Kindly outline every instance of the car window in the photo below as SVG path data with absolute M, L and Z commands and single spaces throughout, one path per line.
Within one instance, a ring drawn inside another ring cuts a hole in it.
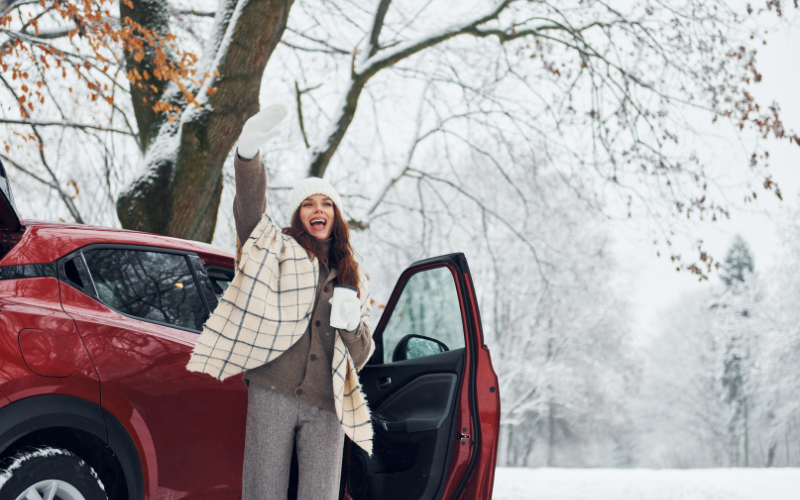
M 124 314 L 199 331 L 207 318 L 208 314 L 185 256 L 158 252 L 126 249 L 94 249 L 83 252 L 97 292 L 99 299 L 108 306 Z
M 210 267 L 206 269 L 207 275 L 217 299 L 220 300 L 223 294 L 228 288 L 233 278 L 233 271 L 215 267 Z
M 446 266 L 418 272 L 409 278 L 399 298 L 383 331 L 382 337 L 384 356 L 384 363 L 388 363 L 423 357 L 464 347 L 465 343 L 460 303 L 453 275 Z
M 60 279 L 81 291 L 91 296 L 94 296 L 90 278 L 82 257 L 79 251 L 78 253 L 68 257 L 62 261 L 61 266 Z

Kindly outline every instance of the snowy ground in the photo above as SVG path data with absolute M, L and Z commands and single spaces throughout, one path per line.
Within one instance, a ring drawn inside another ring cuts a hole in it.
M 547 468 L 534 469 L 516 468 L 497 468 L 493 500 L 800 500 L 800 468 L 656 470 L 646 469 L 569 469 Z

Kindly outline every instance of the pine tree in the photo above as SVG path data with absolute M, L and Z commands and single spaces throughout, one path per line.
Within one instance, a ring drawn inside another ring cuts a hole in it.
M 736 235 L 728 251 L 722 266 L 721 280 L 726 284 L 726 289 L 711 308 L 715 310 L 715 333 L 723 346 L 720 377 L 722 399 L 727 406 L 728 414 L 728 449 L 729 465 L 749 465 L 749 442 L 748 397 L 753 390 L 752 371 L 752 350 L 757 349 L 758 337 L 752 316 L 758 312 L 753 310 L 758 300 L 758 283 L 753 279 L 754 259 L 748 245 L 740 235 Z
M 728 289 L 737 282 L 740 284 L 745 282 L 746 278 L 746 272 L 750 273 L 754 272 L 754 264 L 753 257 L 748 245 L 741 236 L 737 234 L 734 238 L 731 246 L 728 251 L 723 264 L 721 278 Z M 747 310 L 742 313 L 747 316 Z

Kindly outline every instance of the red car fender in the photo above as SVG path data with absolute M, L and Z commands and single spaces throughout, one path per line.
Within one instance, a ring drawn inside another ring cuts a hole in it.
M 130 404 L 126 398 L 111 388 L 103 386 L 103 408 L 110 413 L 123 425 L 135 444 L 142 462 L 142 470 L 145 488 L 145 500 L 157 498 L 158 482 L 158 471 L 155 447 L 150 431 L 138 410 Z

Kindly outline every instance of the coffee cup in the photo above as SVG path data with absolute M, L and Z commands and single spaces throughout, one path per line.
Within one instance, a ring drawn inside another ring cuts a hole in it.
M 332 307 L 331 309 L 330 324 L 333 328 L 340 329 L 346 329 L 348 325 L 343 309 L 341 306 L 343 300 L 350 297 L 356 298 L 359 290 L 353 286 L 340 284 L 336 284 L 334 287 L 333 295 L 329 301 Z

